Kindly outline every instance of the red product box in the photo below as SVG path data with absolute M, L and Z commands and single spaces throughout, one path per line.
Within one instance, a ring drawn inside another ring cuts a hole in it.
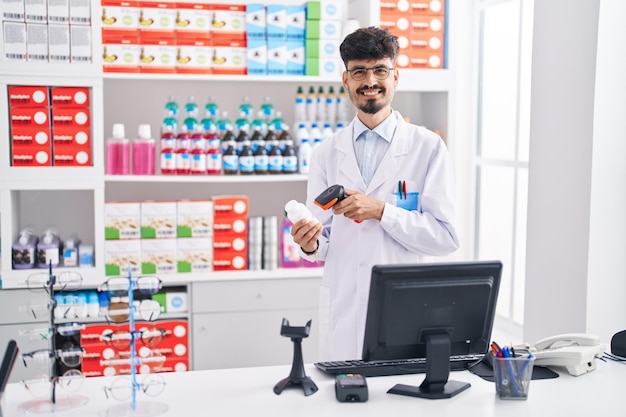
M 248 235 L 248 219 L 244 217 L 215 217 L 213 226 L 214 236 L 216 239 L 220 236 L 235 236 L 239 237 Z
M 411 63 L 410 68 L 428 69 L 439 69 L 443 68 L 443 51 L 423 51 L 421 52 L 413 50 L 411 53 L 411 57 L 410 59 Z
M 211 4 L 207 3 L 200 3 L 196 1 L 188 0 L 176 2 L 177 12 L 175 26 L 176 45 L 208 45 L 210 41 L 209 25 L 211 20 Z
M 219 235 L 214 237 L 213 241 L 214 241 L 213 245 L 214 253 L 226 251 L 230 251 L 238 253 L 247 253 L 248 249 L 248 240 L 247 236 L 239 236 L 228 234 L 226 235 Z
M 445 0 L 419 0 L 415 1 L 410 1 L 411 7 L 411 14 L 416 15 L 416 14 L 427 15 L 443 15 L 445 12 Z
M 50 126 L 50 111 L 49 107 L 10 107 L 10 120 L 11 128 L 18 127 L 35 127 Z
M 76 108 L 54 107 L 53 106 L 51 119 L 52 119 L 53 130 L 58 127 L 66 126 L 77 127 L 84 127 L 90 125 L 90 109 L 87 107 Z
M 22 166 L 26 167 L 47 166 L 52 166 L 51 150 L 51 146 L 17 145 L 12 146 L 12 166 L 17 167 Z
M 249 213 L 249 200 L 247 196 L 239 195 L 233 196 L 219 196 L 213 197 L 214 217 L 216 219 L 220 217 L 247 217 Z
M 9 105 L 12 107 L 41 107 L 50 105 L 48 91 L 48 86 L 8 86 Z
M 91 153 L 90 149 L 87 149 L 80 147 L 57 147 L 53 148 L 53 166 L 91 166 L 92 162 Z
M 411 15 L 411 27 L 412 33 L 431 32 L 440 33 L 444 33 L 445 23 L 444 16 L 418 15 Z
M 409 16 L 405 14 L 392 14 L 384 17 L 386 18 L 381 17 L 379 25 L 382 29 L 385 29 L 397 36 L 409 36 L 411 27 L 411 21 Z
M 436 34 L 438 33 L 429 32 L 427 33 L 413 33 L 409 42 L 410 46 L 411 54 L 422 51 L 442 51 L 444 47 L 443 43 L 444 41 L 442 33 Z
M 248 270 L 248 259 L 247 254 L 231 251 L 220 252 L 214 253 L 213 266 L 214 271 L 226 270 Z
M 89 149 L 91 142 L 89 126 L 82 127 L 66 126 L 53 126 L 52 131 L 52 142 L 55 149 L 58 147 L 66 146 L 85 148 Z
M 27 145 L 42 146 L 50 144 L 51 130 L 49 126 L 35 127 L 28 127 L 16 126 L 11 128 L 11 143 L 13 146 L 18 145 Z
M 90 89 L 87 87 L 50 87 L 50 95 L 51 105 L 54 107 L 90 107 Z
M 174 40 L 175 35 L 174 31 L 176 22 L 176 5 L 174 1 L 148 0 L 138 0 L 139 12 L 139 35 L 142 43 L 145 35 L 154 36 L 165 39 Z
M 212 4 L 211 9 L 211 15 L 210 28 L 212 39 L 242 40 L 246 40 L 246 30 L 245 26 L 246 18 L 246 4 Z

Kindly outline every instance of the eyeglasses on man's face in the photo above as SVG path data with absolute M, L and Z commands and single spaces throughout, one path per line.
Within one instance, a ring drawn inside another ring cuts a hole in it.
M 372 73 L 377 80 L 384 80 L 388 78 L 390 73 L 395 68 L 382 65 L 371 67 L 366 67 L 358 66 L 351 69 L 346 70 L 350 75 L 353 80 L 358 81 L 363 81 L 367 76 L 368 71 L 372 70 Z

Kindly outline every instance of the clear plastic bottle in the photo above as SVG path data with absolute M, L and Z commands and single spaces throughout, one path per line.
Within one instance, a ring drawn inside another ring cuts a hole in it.
M 185 118 L 183 124 L 187 125 L 187 128 L 190 132 L 193 131 L 198 123 L 199 107 L 194 96 L 189 96 L 188 100 L 184 107 L 185 114 Z
M 263 103 L 261 104 L 260 109 L 262 112 L 264 119 L 267 124 L 271 123 L 275 116 L 275 111 L 273 103 L 272 104 L 271 99 L 268 95 L 264 99 Z
M 178 128 L 178 123 L 179 107 L 176 101 L 174 96 L 170 96 L 165 106 L 164 117 L 161 128 L 161 133 L 166 130 L 170 130 L 176 132 Z
M 214 97 L 209 97 L 206 105 L 205 106 L 205 117 L 215 120 L 218 118 L 219 114 L 219 107 Z
M 280 266 L 283 268 L 298 268 L 302 266 L 302 261 L 300 257 L 299 247 L 298 246 L 291 235 L 291 230 L 293 225 L 286 215 L 283 219 L 281 230 L 280 245 L 281 254 L 280 259 Z
M 160 170 L 161 174 L 171 175 L 176 173 L 176 138 L 174 132 L 168 129 L 167 129 L 162 132 L 160 143 Z
M 239 106 L 240 115 L 244 118 L 249 122 L 251 121 L 254 116 L 254 110 L 253 106 L 250 101 L 250 97 L 248 96 L 244 96 L 240 105 Z
M 260 132 L 264 135 L 266 135 L 268 131 L 268 125 L 264 117 L 263 112 L 264 111 L 260 110 L 257 113 L 257 117 L 252 120 L 251 124 L 251 128 L 253 131 L 258 128 Z
M 151 137 L 151 129 L 149 124 L 140 124 L 138 128 L 138 136 L 132 143 L 132 151 L 133 157 L 132 170 L 134 175 L 155 175 L 156 165 L 156 146 L 154 138 Z
M 298 149 L 298 172 L 301 174 L 308 174 L 309 172 L 311 155 L 313 150 L 312 146 L 308 139 L 309 138 L 304 138 Z
M 231 131 L 233 130 L 233 126 L 228 116 L 228 112 L 226 111 L 222 111 L 220 117 L 217 121 L 217 132 L 219 137 L 223 139 L 226 134 L 226 132 Z
M 130 140 L 125 137 L 125 132 L 124 125 L 119 123 L 113 124 L 112 133 L 112 137 L 107 139 L 106 144 L 106 169 L 105 173 L 108 175 L 130 175 L 130 156 L 131 152 L 130 147 Z
M 244 131 L 244 130 L 248 132 L 250 129 L 250 122 L 248 119 L 246 114 L 241 111 L 240 112 L 239 116 L 240 117 L 235 120 L 235 131 L 239 132 Z
M 282 116 L 282 112 L 276 110 L 275 115 L 270 124 L 270 128 L 276 131 L 277 132 L 281 132 L 287 128 L 288 130 L 288 128 Z

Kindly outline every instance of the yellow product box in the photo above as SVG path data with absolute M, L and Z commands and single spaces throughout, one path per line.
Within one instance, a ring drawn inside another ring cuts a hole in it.
M 177 231 L 177 205 L 176 201 L 144 201 L 140 203 L 141 211 L 141 239 L 168 238 L 175 238 Z
M 110 202 L 105 204 L 104 211 L 105 239 L 108 240 L 140 239 L 141 206 L 139 202 Z
M 213 202 L 209 200 L 182 200 L 177 202 L 177 237 L 182 238 L 210 237 L 213 233 Z
M 212 271 L 213 257 L 212 238 L 183 238 L 177 240 L 177 271 L 180 273 L 200 273 Z
M 177 255 L 177 239 L 150 239 L 141 241 L 141 274 L 168 274 L 177 272 L 177 265 L 176 261 Z
M 136 277 L 141 271 L 141 240 L 135 239 L 133 240 L 113 240 L 105 241 L 104 248 L 105 276 L 127 276 L 129 272 Z

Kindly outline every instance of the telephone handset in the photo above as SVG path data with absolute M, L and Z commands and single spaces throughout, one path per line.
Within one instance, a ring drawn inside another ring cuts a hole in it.
M 605 346 L 601 344 L 598 336 L 589 334 L 579 333 L 572 333 L 568 334 L 561 334 L 540 340 L 530 347 L 531 352 L 535 355 L 535 365 L 544 366 L 561 366 L 566 368 L 571 375 L 578 376 L 596 369 L 595 359 L 597 355 L 601 354 L 605 351 Z

